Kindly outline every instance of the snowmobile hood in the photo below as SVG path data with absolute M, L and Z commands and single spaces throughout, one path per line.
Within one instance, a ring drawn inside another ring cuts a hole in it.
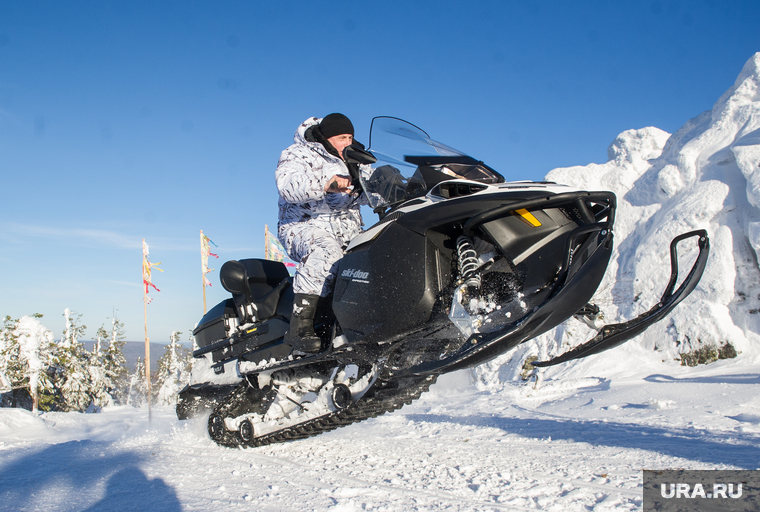
M 564 185 L 548 182 L 534 182 L 522 181 L 501 183 L 492 185 L 466 180 L 455 179 L 448 181 L 442 182 L 435 186 L 424 196 L 398 204 L 378 222 L 352 239 L 346 251 L 351 251 L 372 240 L 391 224 L 407 214 L 429 208 L 443 207 L 442 203 L 466 202 L 481 201 L 485 204 L 492 201 L 500 201 L 506 203 L 523 199 L 527 194 L 552 196 L 569 192 L 577 192 L 578 189 Z M 419 234 L 424 234 L 424 225 L 415 231 L 423 231 Z

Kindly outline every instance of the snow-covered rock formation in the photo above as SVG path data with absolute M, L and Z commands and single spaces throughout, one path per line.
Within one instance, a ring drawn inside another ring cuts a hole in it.
M 692 119 L 672 136 L 654 127 L 624 131 L 608 148 L 608 163 L 553 169 L 545 179 L 589 190 L 612 190 L 618 198 L 615 234 L 616 247 L 606 276 L 593 301 L 601 307 L 608 323 L 615 323 L 635 317 L 652 307 L 659 299 L 669 278 L 670 268 L 668 249 L 670 240 L 680 233 L 707 228 L 711 241 L 710 258 L 700 285 L 670 316 L 624 346 L 591 358 L 586 362 L 567 363 L 545 371 L 548 377 L 559 372 L 568 372 L 573 367 L 602 359 L 611 366 L 636 352 L 671 362 L 683 354 L 708 346 L 722 347 L 729 343 L 744 357 L 756 357 L 760 350 L 760 142 L 760 53 L 756 53 L 745 65 L 734 84 L 715 104 L 713 108 Z M 525 359 L 532 355 L 545 359 L 590 339 L 595 333 L 576 320 L 570 320 L 564 325 L 477 369 L 479 380 L 485 384 L 519 379 Z M 682 270 L 690 268 L 697 252 L 694 239 L 678 245 Z

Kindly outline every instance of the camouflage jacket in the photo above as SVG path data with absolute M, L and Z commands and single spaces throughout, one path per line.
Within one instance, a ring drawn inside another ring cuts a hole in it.
M 320 228 L 332 234 L 345 245 L 361 231 L 362 221 L 360 206 L 368 203 L 363 193 L 358 195 L 347 193 L 326 193 L 325 188 L 330 178 L 335 175 L 349 176 L 348 168 L 340 158 L 329 153 L 322 144 L 308 136 L 307 132 L 310 127 L 318 125 L 322 119 L 312 117 L 303 122 L 296 131 L 293 144 L 284 150 L 281 154 L 275 174 L 275 179 L 279 194 L 278 236 L 287 250 L 288 246 L 287 240 L 293 232 L 311 228 Z M 361 166 L 362 173 L 367 174 L 371 173 L 370 166 Z

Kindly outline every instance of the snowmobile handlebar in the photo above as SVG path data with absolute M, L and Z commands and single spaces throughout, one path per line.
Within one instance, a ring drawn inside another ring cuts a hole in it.
M 368 151 L 359 143 L 354 143 L 345 147 L 343 151 L 343 157 L 346 162 L 358 164 L 365 164 L 367 165 L 376 163 L 377 159 L 373 154 Z

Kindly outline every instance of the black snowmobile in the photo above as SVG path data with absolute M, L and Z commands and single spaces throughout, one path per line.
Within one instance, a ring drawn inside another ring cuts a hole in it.
M 176 414 L 182 419 L 209 412 L 208 433 L 218 444 L 257 446 L 307 437 L 396 409 L 418 398 L 441 374 L 481 364 L 557 326 L 574 315 L 598 326 L 601 313 L 590 301 L 604 275 L 612 252 L 616 197 L 611 191 L 587 192 L 548 182 L 509 182 L 484 163 L 432 140 L 423 130 L 397 118 L 381 117 L 372 120 L 369 151 L 353 146 L 346 149 L 346 160 L 355 163 L 374 164 L 370 179 L 354 176 L 380 221 L 352 240 L 341 260 L 333 295 L 320 306 L 314 326 L 323 344 L 319 354 L 301 354 L 285 342 L 294 296 L 287 268 L 281 262 L 253 259 L 226 262 L 220 271 L 220 282 L 233 296 L 210 310 L 193 331 L 198 346 L 193 357 L 204 359 L 209 368 L 180 393 Z M 625 323 L 602 326 L 593 339 L 549 361 L 532 363 L 539 368 L 585 357 L 616 347 L 663 318 L 696 287 L 705 267 L 709 250 L 707 232 L 702 229 L 676 237 L 670 245 L 672 276 L 659 303 L 641 316 Z M 678 242 L 695 237 L 700 251 L 693 266 L 678 288 Z

